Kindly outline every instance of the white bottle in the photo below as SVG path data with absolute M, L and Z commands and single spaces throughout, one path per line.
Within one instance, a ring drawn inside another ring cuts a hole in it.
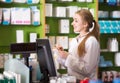
M 33 9 L 32 12 L 32 24 L 35 25 L 40 25 L 40 10 L 36 9 Z
M 118 42 L 116 38 L 112 38 L 111 45 L 111 50 L 110 51 L 114 52 L 118 51 Z
M 111 51 L 114 52 L 115 50 L 115 42 L 114 38 L 112 38 L 111 47 Z
M 119 46 L 118 43 L 117 38 L 114 39 L 115 45 L 115 51 L 118 51 L 119 50 Z

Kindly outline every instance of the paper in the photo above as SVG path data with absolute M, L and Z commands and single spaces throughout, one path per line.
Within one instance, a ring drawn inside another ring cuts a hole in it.
M 23 43 L 24 41 L 24 35 L 23 30 L 16 30 L 16 43 Z

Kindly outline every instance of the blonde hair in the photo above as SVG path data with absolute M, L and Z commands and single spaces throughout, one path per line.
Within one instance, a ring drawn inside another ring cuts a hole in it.
M 94 36 L 99 42 L 99 34 L 100 36 L 99 32 L 99 28 L 98 24 L 94 19 L 90 11 L 85 9 L 83 9 L 76 12 L 76 14 L 80 15 L 82 18 L 82 20 L 88 23 L 87 30 L 87 31 L 91 30 L 89 29 L 93 27 L 93 30 L 88 33 L 87 35 L 82 41 L 79 45 L 78 48 L 78 55 L 80 56 L 84 56 L 84 55 L 86 52 L 85 47 L 85 43 L 87 39 L 89 36 Z M 94 27 L 93 25 L 94 23 Z

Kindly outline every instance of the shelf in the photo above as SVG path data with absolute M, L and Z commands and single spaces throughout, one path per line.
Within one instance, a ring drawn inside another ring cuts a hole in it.
M 106 52 L 115 53 L 120 51 L 110 51 L 107 49 L 101 49 L 100 52 Z
M 18 27 L 19 26 L 24 28 L 25 27 L 35 27 L 42 26 L 42 24 L 38 25 L 34 25 L 30 24 L 31 25 L 27 25 L 23 24 L 25 25 L 20 24 L 22 25 L 18 24 L 12 24 L 6 25 L 0 24 L 1 27 L 0 28 L 8 27 L 12 27 L 13 26 Z
M 46 19 L 68 19 L 72 20 L 72 17 L 58 17 L 52 16 L 54 17 L 46 17 Z
M 106 20 L 106 21 L 110 20 L 114 21 L 115 20 L 120 20 L 120 18 L 98 18 L 98 20 Z
M 52 1 L 54 2 L 47 2 L 45 3 L 49 3 L 53 4 L 54 8 L 56 6 L 66 6 L 64 7 L 69 6 L 73 6 L 86 7 L 86 6 L 90 8 L 91 8 L 95 7 L 92 5 L 96 5 L 96 2 L 87 3 L 85 2 L 74 2 L 76 1 L 72 2 L 67 2 L 61 1 L 63 2 L 56 1 Z
M 120 9 L 119 6 L 115 6 L 109 5 L 106 3 L 99 3 L 99 10 L 104 10 L 108 11 L 119 10 Z
M 6 4 L 7 6 L 7 8 L 12 7 L 26 7 L 33 6 L 37 6 L 42 5 L 42 3 L 34 4 L 21 3 L 15 3 L 11 2 L 13 3 L 8 3 L 0 2 L 0 7 L 5 7 Z
M 87 4 L 91 4 L 96 2 L 84 2 L 72 1 L 46 1 L 46 3 L 50 3 L 57 4 L 62 4 L 62 3 L 70 5 L 68 4 L 85 4 L 83 5 Z
M 117 70 L 115 71 L 120 71 L 120 67 L 114 66 L 110 66 L 112 67 L 99 67 L 99 70 L 102 71 L 108 71 L 113 70 L 113 71 Z

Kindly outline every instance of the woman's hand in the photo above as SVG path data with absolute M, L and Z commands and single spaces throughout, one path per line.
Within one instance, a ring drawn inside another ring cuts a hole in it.
M 59 45 L 56 45 L 56 47 L 61 58 L 66 59 L 69 53 L 66 51 L 64 51 L 63 47 Z
M 58 51 L 63 51 L 64 50 L 62 46 L 57 44 L 56 44 L 55 48 L 56 47 Z
M 61 58 L 66 59 L 69 53 L 68 52 L 63 50 L 63 51 L 60 50 L 58 51 Z

